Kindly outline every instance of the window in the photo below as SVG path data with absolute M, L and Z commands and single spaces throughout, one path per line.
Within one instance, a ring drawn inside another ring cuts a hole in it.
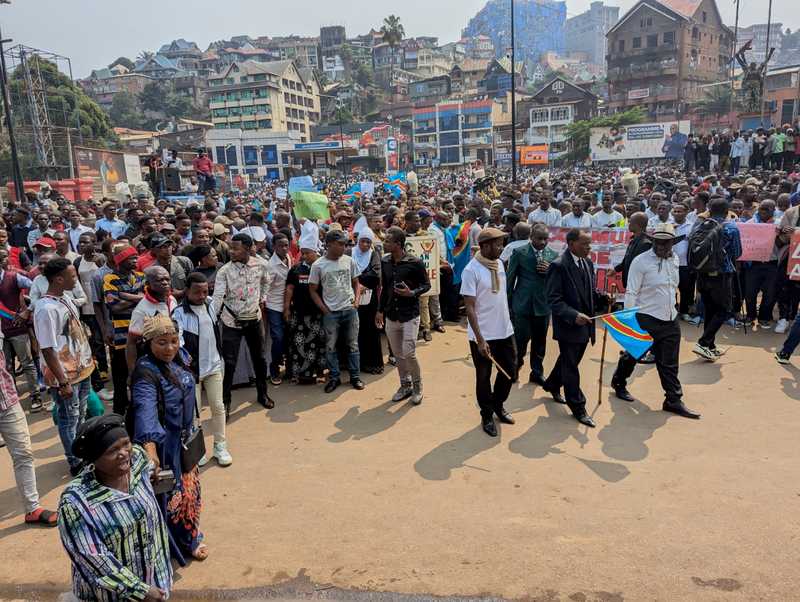
M 285 103 L 289 103 L 290 101 L 290 96 L 288 92 L 286 92 L 285 91 L 284 96 Z
M 266 129 L 270 129 L 272 128 L 272 124 L 271 120 L 259 120 L 258 123 L 258 127 L 261 128 Z
M 228 146 L 225 151 L 226 155 L 226 159 L 225 163 L 228 165 L 234 165 L 234 166 L 238 165 L 237 150 L 235 146 Z
M 632 47 L 633 49 L 637 49 L 641 48 L 641 37 L 634 37 L 632 41 Z
M 217 163 L 226 164 L 225 151 L 225 146 L 218 146 L 215 148 L 216 160 Z
M 647 48 L 653 48 L 657 47 L 658 43 L 658 35 L 648 35 L 647 38 Z
M 702 13 L 702 19 L 703 23 L 706 23 L 707 21 L 707 13 L 708 12 L 704 11 Z
M 275 165 L 278 163 L 277 146 L 275 145 L 269 145 L 267 146 L 263 146 L 261 150 L 261 163 L 264 165 Z M 260 120 L 259 125 L 262 123 Z
M 618 43 L 619 52 L 625 52 L 625 40 L 619 40 Z
M 694 40 L 698 40 L 700 39 L 698 27 L 693 27 L 692 30 L 692 39 Z
M 569 119 L 570 110 L 569 107 L 558 107 L 552 109 L 551 116 L 551 120 L 556 121 L 561 121 Z
M 258 148 L 255 146 L 243 146 L 243 150 L 244 164 L 250 166 L 254 165 L 258 165 Z M 248 129 L 250 123 L 245 123 L 245 129 Z
M 268 89 L 264 88 L 260 88 L 256 90 L 256 97 L 259 98 L 267 98 L 269 97 L 269 93 Z
M 287 79 L 283 78 L 282 81 L 283 86 L 285 87 L 289 87 L 289 83 Z
M 652 18 L 650 17 L 648 17 L 646 21 L 647 28 L 652 27 Z
M 664 32 L 663 37 L 663 43 L 666 45 L 674 45 L 675 41 L 675 34 L 674 30 L 669 32 Z

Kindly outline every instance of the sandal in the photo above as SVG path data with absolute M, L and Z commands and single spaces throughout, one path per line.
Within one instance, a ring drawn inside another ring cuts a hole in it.
M 207 559 L 209 554 L 208 546 L 204 543 L 200 543 L 192 552 L 191 554 L 194 559 L 198 561 L 203 561 Z
M 57 527 L 57 516 L 55 512 L 41 508 L 25 515 L 25 524 L 38 524 L 50 527 Z

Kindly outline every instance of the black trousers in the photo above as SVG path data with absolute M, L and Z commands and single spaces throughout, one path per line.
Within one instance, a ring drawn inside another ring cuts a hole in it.
M 651 351 L 655 357 L 656 366 L 665 396 L 666 402 L 675 403 L 681 401 L 683 393 L 678 377 L 679 365 L 679 352 L 681 337 L 681 331 L 677 318 L 673 321 L 663 321 L 645 314 L 637 313 L 637 318 L 640 325 L 653 337 L 654 341 Z M 622 353 L 612 380 L 612 387 L 626 387 L 627 380 L 632 374 L 638 362 L 628 353 Z
M 113 412 L 125 417 L 129 406 L 128 387 L 128 368 L 126 354 L 126 348 L 112 350 L 111 359 L 112 382 L 114 387 L 113 402 Z
M 688 266 L 680 266 L 679 271 L 679 314 L 689 314 L 691 309 L 694 304 L 695 300 L 696 273 L 691 270 Z
M 518 370 L 523 365 L 528 345 L 530 342 L 530 368 L 532 377 L 543 378 L 543 363 L 546 352 L 547 333 L 549 327 L 550 315 L 536 316 L 528 315 L 520 316 L 514 315 L 513 322 L 517 352 L 517 362 Z
M 443 320 L 450 322 L 459 322 L 459 305 L 460 299 L 459 292 L 460 286 L 453 283 L 453 274 L 452 270 L 440 270 L 440 305 Z
M 704 306 L 704 329 L 702 337 L 698 340 L 698 344 L 711 349 L 715 349 L 715 338 L 718 331 L 729 317 L 732 309 L 732 297 L 733 293 L 732 284 L 735 273 L 731 274 L 720 274 L 716 276 L 701 276 L 698 280 L 698 286 Z
M 745 272 L 745 297 L 747 312 L 747 316 L 751 321 L 757 318 L 760 322 L 772 320 L 775 303 L 775 296 L 777 273 L 778 268 L 777 261 L 770 262 L 752 262 Z M 758 293 L 762 294 L 760 307 L 758 303 Z
M 788 321 L 793 321 L 797 315 L 800 298 L 800 288 L 796 282 L 789 280 L 787 272 L 787 266 L 788 260 L 784 260 L 778 264 L 777 270 L 775 296 L 778 306 L 779 312 L 779 317 Z
M 513 379 L 510 380 L 498 369 L 493 388 L 491 381 L 493 365 L 492 361 L 480 353 L 476 342 L 470 341 L 470 349 L 476 372 L 476 396 L 480 408 L 481 418 L 486 419 L 491 418 L 494 413 L 502 411 L 504 402 L 507 400 L 517 373 L 517 355 L 514 335 L 507 338 L 488 341 L 492 356 Z
M 232 328 L 222 324 L 221 338 L 223 359 L 225 366 L 223 382 L 223 401 L 226 407 L 230 407 L 232 386 L 242 340 L 244 338 L 250 354 L 255 376 L 257 393 L 259 403 L 265 403 L 267 394 L 267 377 L 266 366 L 263 353 L 263 340 L 260 319 L 247 322 L 241 329 Z
M 565 399 L 573 414 L 578 415 L 585 413 L 586 398 L 580 387 L 580 378 L 579 365 L 589 343 L 575 343 L 558 341 L 559 349 L 559 356 L 550 374 L 546 380 L 546 388 L 551 391 L 559 391 L 563 386 Z
M 100 372 L 108 373 L 108 364 L 105 345 L 99 325 L 95 315 L 81 315 L 81 321 L 86 325 L 90 332 L 89 341 L 92 351 L 93 356 L 96 361 L 96 366 L 91 376 L 92 387 L 96 392 L 103 388 L 103 383 L 100 377 Z

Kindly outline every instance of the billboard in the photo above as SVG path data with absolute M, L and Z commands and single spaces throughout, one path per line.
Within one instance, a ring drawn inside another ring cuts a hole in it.
M 531 165 L 548 165 L 548 144 L 539 144 L 537 145 L 526 146 L 520 147 L 519 153 L 519 159 L 520 165 L 526 166 Z
M 123 182 L 134 184 L 142 182 L 141 168 L 138 156 L 124 154 L 119 152 L 75 146 L 74 148 L 75 162 L 78 178 L 92 178 L 95 182 L 95 189 L 102 197 L 116 193 L 116 185 Z
M 648 159 L 662 158 L 678 160 L 683 159 L 683 149 L 687 142 L 691 126 L 690 120 L 677 122 L 651 123 L 613 127 L 592 128 L 590 139 L 591 161 L 598 161 Z

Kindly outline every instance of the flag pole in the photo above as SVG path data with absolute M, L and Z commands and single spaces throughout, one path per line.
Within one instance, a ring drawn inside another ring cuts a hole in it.
M 600 366 L 598 385 L 598 406 L 602 405 L 602 397 L 603 379 L 605 355 L 607 342 L 608 329 L 604 328 L 603 340 L 602 342 Z M 612 296 L 616 296 L 616 283 L 612 283 L 611 288 Z M 608 277 L 606 273 L 606 287 L 608 283 Z M 598 316 L 599 319 L 606 316 Z M 612 315 L 611 313 L 606 315 Z

